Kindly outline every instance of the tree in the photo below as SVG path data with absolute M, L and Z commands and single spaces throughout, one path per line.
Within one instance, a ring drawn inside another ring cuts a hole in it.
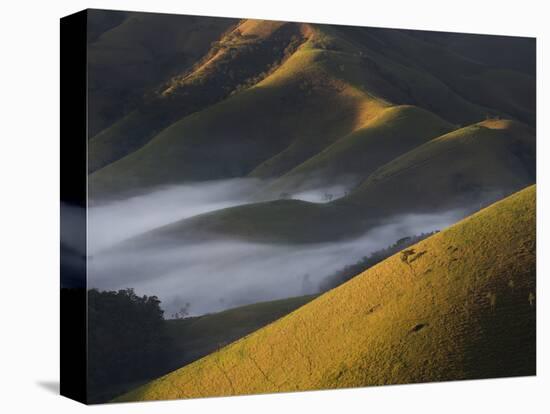
M 163 311 L 160 306 L 160 300 L 155 296 L 137 296 L 132 288 L 116 291 L 100 291 L 94 288 L 88 292 L 88 367 L 89 388 L 91 397 L 108 394 L 114 385 L 130 382 L 149 377 L 158 369 L 158 365 L 162 365 L 162 357 L 169 345 L 168 338 L 165 334 Z M 115 396 L 109 395 L 110 399 Z

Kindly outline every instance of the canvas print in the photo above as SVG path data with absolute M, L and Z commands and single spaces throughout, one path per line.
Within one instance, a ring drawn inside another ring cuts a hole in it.
M 86 335 L 65 350 L 74 358 L 67 368 L 82 364 L 83 400 L 90 403 L 178 399 L 536 375 L 536 59 L 534 38 L 229 18 L 95 10 L 81 13 L 85 34 L 81 42 L 86 83 L 71 83 L 67 95 L 84 85 L 86 105 L 66 122 L 85 117 L 82 135 L 67 134 L 66 145 L 82 145 L 62 155 L 62 179 L 77 187 L 80 195 L 62 199 L 62 335 Z

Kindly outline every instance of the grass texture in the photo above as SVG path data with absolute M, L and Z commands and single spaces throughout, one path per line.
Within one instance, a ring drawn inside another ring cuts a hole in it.
M 535 375 L 535 317 L 536 313 L 535 262 L 535 187 L 532 186 L 486 208 L 443 231 L 389 258 L 346 283 L 260 330 L 210 355 L 120 397 L 115 401 L 135 401 L 297 391 L 304 390 L 526 375 Z

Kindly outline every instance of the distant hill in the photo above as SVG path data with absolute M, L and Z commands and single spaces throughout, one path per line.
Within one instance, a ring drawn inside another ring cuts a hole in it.
M 143 104 L 144 95 L 150 94 L 170 77 L 189 69 L 199 59 L 208 52 L 213 41 L 218 40 L 222 33 L 236 23 L 238 19 L 230 19 L 210 17 L 184 16 L 154 13 L 127 12 L 96 10 L 88 10 L 88 98 L 89 138 L 93 137 L 103 130 L 111 126 L 123 117 Z M 93 166 L 92 171 L 105 164 L 95 160 L 99 155 L 93 154 L 90 160 Z M 113 157 L 108 162 L 118 159 Z
M 383 110 L 374 118 L 361 127 L 350 134 L 341 138 L 320 152 L 286 173 L 267 188 L 263 192 L 275 196 L 285 192 L 290 194 L 311 189 L 327 187 L 331 185 L 343 184 L 353 187 L 361 182 L 379 167 L 397 157 L 434 138 L 452 130 L 454 126 L 431 113 L 418 107 L 410 106 L 394 106 Z M 250 175 L 254 176 L 261 166 L 253 171 Z
M 136 107 L 117 119 L 91 139 L 89 149 L 90 197 L 94 199 L 149 189 L 154 186 L 184 182 L 250 176 L 273 179 L 288 175 L 280 182 L 281 188 L 317 178 L 306 176 L 317 172 L 343 174 L 350 172 L 364 177 L 387 160 L 384 153 L 378 161 L 370 145 L 356 145 L 355 141 L 368 142 L 410 135 L 410 126 L 422 127 L 409 142 L 421 143 L 446 131 L 444 125 L 467 125 L 481 121 L 488 116 L 515 119 L 533 126 L 535 121 L 535 83 L 528 57 L 530 40 L 510 40 L 511 48 L 500 58 L 488 52 L 496 44 L 505 49 L 507 38 L 499 37 L 489 41 L 476 35 L 444 36 L 440 33 L 251 20 L 236 21 L 229 19 L 206 20 L 190 16 L 173 16 L 181 19 L 181 25 L 162 25 L 156 36 L 166 36 L 167 57 L 176 39 L 185 38 L 187 60 L 175 64 L 166 57 L 166 71 L 158 71 L 147 86 L 140 84 Z M 147 57 L 153 71 L 162 55 L 143 48 L 132 39 L 144 37 L 140 27 L 157 27 L 159 17 L 149 23 L 130 16 L 97 38 L 90 47 L 92 75 L 91 90 L 96 91 L 93 77 L 117 80 L 117 75 L 101 71 L 131 64 Z M 413 105 L 433 115 L 418 113 L 418 120 L 407 123 L 398 115 L 392 122 L 388 108 Z M 516 66 L 508 55 L 513 49 L 526 58 L 525 65 Z M 384 116 L 388 117 L 385 128 L 371 129 Z M 349 168 L 323 167 L 350 160 Z M 91 99 L 99 104 L 103 98 L 111 102 L 111 94 Z M 396 156 L 403 149 L 389 143 Z M 195 33 L 204 33 L 200 42 L 193 41 Z M 342 150 L 354 156 L 336 157 Z M 122 52 L 118 49 L 127 44 L 133 47 Z
M 383 205 L 386 214 L 393 214 L 467 206 L 477 202 L 493 201 L 535 182 L 535 150 L 536 145 L 534 131 L 526 125 L 511 120 L 488 120 L 454 131 L 432 140 L 391 161 L 374 172 L 348 197 L 338 200 L 334 204 L 353 204 L 366 208 Z
M 516 121 L 500 120 L 488 120 L 437 137 L 396 158 L 374 171 L 363 183 L 347 196 L 325 204 L 288 199 L 248 204 L 219 210 L 171 224 L 141 237 L 143 243 L 151 236 L 182 240 L 186 237 L 224 237 L 268 242 L 305 243 L 342 239 L 360 235 L 387 218 L 395 215 L 415 213 L 434 213 L 461 208 L 465 215 L 535 182 L 535 138 L 531 128 Z
M 535 220 L 535 187 L 531 186 L 509 197 L 393 256 L 274 323 L 204 358 L 120 397 L 116 401 L 150 400 L 295 391 L 359 386 L 531 375 L 536 373 Z
M 369 220 L 369 213 L 365 210 L 359 211 L 352 206 L 311 203 L 299 200 L 275 200 L 271 201 L 247 204 L 222 209 L 200 215 L 164 226 L 121 243 L 121 247 L 131 249 L 144 244 L 155 243 L 159 240 L 170 240 L 176 243 L 188 240 L 194 241 L 206 239 L 240 239 L 249 241 L 273 243 L 316 243 L 327 241 L 341 240 L 361 235 L 369 224 L 374 224 L 379 215 L 375 214 L 379 209 L 372 210 L 372 220 Z
M 425 32 L 410 30 L 406 30 L 407 34 L 442 46 L 468 59 L 482 63 L 490 67 L 499 67 L 503 69 L 509 69 L 524 73 L 530 76 L 536 76 L 536 43 L 533 38 L 505 36 L 483 35 L 478 34 L 474 36 L 463 33 L 439 32 L 429 31 Z
M 367 32 L 378 39 L 392 54 L 393 58 L 404 64 L 410 63 L 443 81 L 457 94 L 472 103 L 495 110 L 506 117 L 512 117 L 532 125 L 535 121 L 535 88 L 534 77 L 524 72 L 520 72 L 510 69 L 510 49 L 502 54 L 509 57 L 501 60 L 499 66 L 490 46 L 491 42 L 487 43 L 484 35 L 473 41 L 474 37 L 462 34 L 463 46 L 467 57 L 459 55 L 460 48 L 447 48 L 438 43 L 441 34 L 419 33 L 389 29 L 367 28 Z M 526 57 L 526 65 L 533 65 L 534 43 L 533 39 L 523 39 L 522 52 L 531 55 Z M 516 51 L 518 38 L 493 37 L 493 45 L 499 44 L 503 49 L 510 43 Z M 470 59 L 476 45 L 488 55 L 484 63 Z M 519 60 L 516 56 L 515 61 Z
M 221 83 L 208 86 L 212 93 L 219 90 L 232 96 L 169 125 L 169 120 L 163 121 L 166 128 L 144 147 L 91 175 L 91 195 L 113 194 L 127 189 L 146 188 L 161 184 L 245 176 L 262 163 L 282 152 L 293 143 L 300 148 L 285 165 L 276 171 L 293 167 L 342 136 L 352 131 L 361 120 L 373 116 L 378 109 L 388 104 L 365 94 L 353 87 L 332 78 L 319 59 L 321 53 L 302 43 L 311 35 L 310 26 L 290 24 L 274 27 L 272 22 L 259 22 L 253 27 L 258 34 L 239 35 L 236 47 L 233 35 L 220 42 L 219 54 L 227 55 L 227 61 L 220 59 L 206 62 L 210 70 L 206 73 L 194 73 L 177 88 L 185 90 L 186 84 L 199 82 L 197 94 L 209 85 L 209 77 Z M 130 123 L 125 121 L 114 126 L 110 133 L 130 139 L 129 133 L 115 129 L 130 128 Z M 135 128 L 148 130 L 149 120 L 135 116 Z M 251 73 L 239 76 L 233 81 L 224 74 L 229 70 L 239 75 L 244 69 Z M 265 63 L 258 59 L 260 52 L 265 54 Z M 267 36 L 276 38 L 271 42 L 265 41 Z M 278 50 L 279 60 L 273 52 L 274 48 Z M 232 50 L 242 50 L 242 57 Z M 169 95 L 180 96 L 174 92 Z

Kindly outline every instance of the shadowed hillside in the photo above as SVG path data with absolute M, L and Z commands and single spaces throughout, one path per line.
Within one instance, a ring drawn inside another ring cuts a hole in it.
M 158 228 L 153 231 L 122 243 L 121 247 L 128 249 L 134 248 L 143 244 L 154 243 L 160 240 L 173 241 L 183 243 L 188 240 L 193 241 L 221 239 L 239 239 L 251 241 L 273 243 L 315 243 L 332 240 L 341 240 L 360 235 L 371 225 L 375 225 L 376 220 L 383 212 L 378 206 L 369 211 L 365 210 L 359 211 L 351 206 L 314 203 L 297 200 L 276 200 L 265 202 L 246 204 L 218 210 L 200 215 Z
M 293 167 L 352 130 L 387 104 L 333 77 L 327 70 L 321 58 L 322 52 L 312 49 L 313 39 L 300 47 L 299 32 L 311 39 L 313 35 L 309 25 L 285 24 L 273 32 L 296 31 L 288 34 L 287 40 L 299 48 L 293 53 L 282 53 L 287 58 L 279 65 L 275 62 L 274 72 L 270 74 L 266 67 L 257 67 L 259 76 L 264 70 L 265 80 L 260 75 L 257 80 L 217 104 L 182 119 L 160 133 L 145 147 L 91 175 L 92 192 L 100 194 L 170 183 L 245 176 L 261 164 L 278 155 L 277 167 L 271 166 L 277 174 Z M 272 45 L 255 36 L 251 41 L 261 45 L 271 54 Z M 214 74 L 219 72 L 219 62 L 207 62 Z M 272 22 L 260 22 L 254 28 L 259 31 L 265 26 L 271 27 Z M 285 151 L 289 156 L 280 155 Z
M 127 342 L 114 353 L 112 349 L 108 356 L 92 351 L 94 357 L 93 382 L 88 389 L 90 403 L 103 403 L 136 387 L 218 350 L 222 347 L 251 333 L 313 300 L 317 296 L 309 295 L 253 304 L 229 309 L 221 312 L 192 317 L 164 320 L 150 334 L 157 334 L 157 346 L 162 345 L 161 352 L 155 352 L 155 347 L 151 347 L 146 351 L 146 355 L 135 356 L 146 341 L 147 336 L 140 337 L 139 330 L 127 341 L 128 333 L 115 338 L 109 337 L 113 332 L 111 321 L 117 319 L 109 313 L 124 314 L 120 323 L 129 327 L 136 321 L 129 317 L 127 307 L 121 306 L 115 311 L 104 302 L 99 309 L 95 303 L 91 305 L 94 323 L 100 326 L 101 336 L 92 338 L 96 347 L 101 339 L 119 344 L 122 340 Z M 101 292 L 93 291 L 89 293 L 94 298 L 105 296 L 111 298 L 112 308 L 127 291 L 117 292 Z M 130 360 L 125 362 L 139 372 L 129 376 L 123 375 L 126 370 L 119 368 L 125 361 L 123 355 Z M 98 309 L 105 316 L 105 320 L 98 320 Z M 134 354 L 130 359 L 128 353 Z
M 304 390 L 509 376 L 533 375 L 535 371 L 535 265 L 535 187 L 531 186 L 382 262 L 346 283 L 272 324 L 196 362 L 122 396 L 117 401 L 147 400 L 294 391 Z
M 149 13 L 127 12 L 88 10 L 88 48 L 89 138 L 93 137 L 144 103 L 144 95 L 149 94 L 170 77 L 187 70 L 211 48 L 211 42 L 219 39 L 223 32 L 239 21 L 235 19 L 231 19 Z M 97 155 L 91 155 L 92 171 L 105 164 L 95 160 Z M 117 158 L 110 158 L 108 162 Z
M 276 196 L 283 192 L 293 193 L 310 189 L 328 187 L 332 185 L 344 184 L 349 187 L 353 187 L 366 178 L 375 170 L 396 157 L 436 137 L 452 130 L 453 126 L 429 112 L 413 106 L 394 106 L 384 110 L 365 125 L 339 140 L 285 174 L 267 188 L 264 193 Z M 250 174 L 255 175 L 261 166 Z
M 489 112 L 495 111 L 506 117 L 512 117 L 532 125 L 535 121 L 535 88 L 534 77 L 527 74 L 509 69 L 509 62 L 505 59 L 502 63 L 504 67 L 495 66 L 497 60 L 489 58 L 490 65 L 485 64 L 460 55 L 454 50 L 443 47 L 437 44 L 438 34 L 432 35 L 428 31 L 416 36 L 410 31 L 406 31 L 368 28 L 366 31 L 376 38 L 391 52 L 394 59 L 404 64 L 410 64 L 436 77 L 442 81 L 456 94 L 481 107 L 490 108 Z M 533 53 L 534 42 L 531 42 L 532 48 L 522 48 Z M 532 65 L 531 59 L 527 59 L 526 65 Z M 504 44 L 504 37 L 496 38 Z M 465 44 L 469 40 L 467 35 L 462 35 L 466 40 Z M 472 45 L 469 45 L 468 51 L 472 51 Z M 483 35 L 478 45 L 482 45 Z
M 184 66 L 178 71 L 178 65 L 170 65 L 173 76 L 163 82 L 143 97 L 135 109 L 93 138 L 90 144 L 90 173 L 140 148 L 161 131 L 179 119 L 216 103 L 226 98 L 242 84 L 254 79 L 261 79 L 265 73 L 288 53 L 300 44 L 301 34 L 301 26 L 285 24 L 270 24 L 270 30 L 246 30 L 241 27 L 245 22 L 235 27 L 235 20 L 227 19 L 218 19 L 220 24 L 214 25 L 210 36 L 206 36 L 201 42 L 218 39 L 210 48 L 200 49 L 197 43 L 183 35 L 196 49 L 190 68 Z M 176 19 L 180 16 L 172 16 L 184 27 L 191 31 L 196 30 L 202 34 L 202 28 L 189 25 Z M 221 36 L 220 28 L 226 29 L 229 31 Z M 209 23 L 198 19 L 197 25 Z
M 504 36 L 482 35 L 471 36 L 462 33 L 440 32 L 429 31 L 425 32 L 410 30 L 404 31 L 410 35 L 434 43 L 451 50 L 456 54 L 463 56 L 468 59 L 482 63 L 490 67 L 498 67 L 522 72 L 530 76 L 535 76 L 536 72 L 536 42 L 531 38 Z
M 315 295 L 310 295 L 247 305 L 216 313 L 181 319 L 166 320 L 167 332 L 174 345 L 170 360 L 170 371 L 218 350 L 224 346 L 253 332 L 300 307 L 314 299 Z
M 297 200 L 279 200 L 242 205 L 215 211 L 171 224 L 141 238 L 142 242 L 151 236 L 183 240 L 187 238 L 222 237 L 271 242 L 303 243 L 342 239 L 360 235 L 379 223 L 383 219 L 402 214 L 419 213 L 432 213 L 453 209 L 463 209 L 466 214 L 474 211 L 530 184 L 535 182 L 535 139 L 530 128 L 518 122 L 503 120 L 488 120 L 452 132 L 429 141 L 398 157 L 376 170 L 356 189 L 349 195 L 329 203 L 313 203 Z
M 454 131 L 432 140 L 393 160 L 373 173 L 348 197 L 334 203 L 353 204 L 366 208 L 378 205 L 383 199 L 387 214 L 426 209 L 437 209 L 489 200 L 495 201 L 535 181 L 535 133 L 528 127 L 518 122 L 505 120 L 489 120 Z
M 191 34 L 166 32 L 168 55 L 170 43 L 184 37 L 189 48 L 187 60 L 151 77 L 151 84 L 138 90 L 138 105 L 93 138 L 90 143 L 90 198 L 103 198 L 132 191 L 144 191 L 159 185 L 236 177 L 284 178 L 274 189 L 295 187 L 331 175 L 334 180 L 346 180 L 350 174 L 364 178 L 388 159 L 455 127 L 444 123 L 464 125 L 479 122 L 489 115 L 517 119 L 534 126 L 535 84 L 527 57 L 525 65 L 515 66 L 506 52 L 501 58 L 490 55 L 480 59 L 496 43 L 470 34 L 446 37 L 439 33 L 251 20 L 236 21 L 220 19 L 209 21 L 208 29 L 196 26 L 208 21 L 190 16 L 184 25 L 191 33 L 206 31 L 203 43 L 195 43 Z M 122 23 L 100 35 L 90 48 L 90 54 L 100 60 L 109 46 L 124 44 L 141 22 L 129 16 Z M 421 114 L 408 122 L 387 108 L 413 105 L 436 115 Z M 154 55 L 133 44 L 133 48 L 112 55 L 132 61 L 134 54 Z M 524 50 L 530 39 L 512 41 L 512 50 Z M 391 143 L 402 136 L 411 146 L 396 146 Z M 108 76 L 97 69 L 94 73 L 101 79 Z M 498 45 L 506 45 L 506 38 L 497 37 Z M 218 38 L 208 49 L 204 44 Z M 388 125 L 376 126 L 376 119 Z

